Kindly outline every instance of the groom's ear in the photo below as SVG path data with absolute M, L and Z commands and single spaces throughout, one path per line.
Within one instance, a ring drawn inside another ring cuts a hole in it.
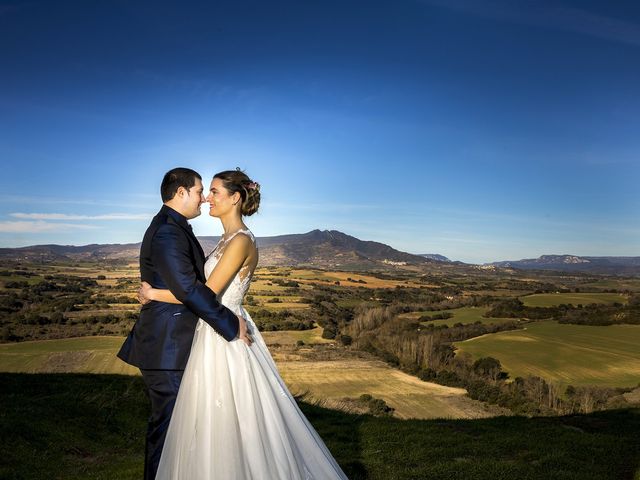
M 176 191 L 174 198 L 178 197 L 179 198 L 183 197 L 184 195 L 188 193 L 186 189 L 182 186 L 180 186 Z

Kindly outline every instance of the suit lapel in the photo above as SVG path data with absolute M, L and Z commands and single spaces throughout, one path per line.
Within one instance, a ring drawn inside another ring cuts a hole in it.
M 204 253 L 202 248 L 199 242 L 190 227 L 188 231 L 190 239 L 195 248 L 196 256 L 195 254 L 196 265 L 203 279 L 204 279 Z
M 166 212 L 171 221 L 180 227 L 187 235 L 192 246 L 193 253 L 196 270 L 203 282 L 207 280 L 204 275 L 204 253 L 200 244 L 193 232 L 191 226 L 184 217 L 180 215 L 168 207 L 164 206 L 163 209 L 166 209 Z
M 191 225 L 188 224 L 185 226 L 178 223 L 179 226 L 186 232 L 189 239 L 192 245 L 194 253 L 194 258 L 197 270 L 197 271 L 204 281 L 204 253 L 200 244 L 192 230 Z

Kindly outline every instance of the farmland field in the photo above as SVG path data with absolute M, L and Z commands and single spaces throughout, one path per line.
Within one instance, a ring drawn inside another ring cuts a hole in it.
M 304 269 L 293 269 L 290 273 L 290 278 L 303 283 L 311 282 L 319 284 L 329 285 L 339 281 L 342 286 L 373 288 L 394 288 L 398 286 L 415 287 L 419 287 L 423 284 L 413 281 L 405 281 L 393 279 L 382 279 L 372 275 L 335 271 L 308 270 Z
M 570 303 L 574 305 L 582 304 L 585 305 L 593 303 L 609 304 L 617 302 L 620 303 L 627 303 L 627 298 L 623 295 L 615 293 L 555 293 L 551 294 L 536 294 L 519 297 L 525 306 L 538 307 L 547 307 Z
M 259 304 L 261 308 L 266 308 L 274 310 L 285 309 L 308 309 L 310 304 L 301 302 L 301 297 L 293 295 L 283 295 L 279 296 L 273 295 L 253 295 L 254 300 Z
M 535 375 L 561 385 L 637 386 L 640 382 L 640 326 L 632 325 L 590 326 L 563 324 L 551 321 L 545 321 L 534 323 L 529 323 L 524 330 L 510 331 L 487 335 L 456 343 L 460 352 L 467 352 L 475 358 L 490 356 L 499 359 L 505 371 L 509 372 L 511 379 L 518 376 Z
M 496 324 L 506 322 L 511 322 L 517 320 L 513 318 L 485 318 L 482 315 L 489 310 L 489 307 L 462 307 L 456 309 L 432 311 L 413 312 L 405 314 L 401 314 L 400 317 L 411 319 L 417 319 L 424 315 L 433 317 L 435 315 L 446 313 L 451 313 L 454 317 L 447 319 L 443 319 L 420 322 L 425 325 L 432 324 L 435 326 L 442 325 L 452 326 L 456 323 L 469 324 L 479 321 L 484 324 Z
M 321 337 L 323 330 L 321 327 L 317 327 L 309 330 L 291 330 L 267 332 L 260 332 L 267 345 L 279 344 L 280 345 L 295 345 L 297 341 L 303 341 L 306 345 L 333 343 L 336 341 L 327 339 Z
M 604 278 L 582 284 L 581 286 L 586 287 L 590 287 L 612 289 L 623 289 L 633 291 L 640 291 L 640 279 L 634 278 Z
M 382 398 L 387 404 L 395 409 L 396 416 L 403 418 L 481 418 L 495 415 L 497 409 L 492 409 L 468 398 L 464 389 L 449 387 L 423 381 L 391 367 L 382 361 L 351 359 L 345 361 L 279 361 L 278 366 L 283 378 L 292 392 L 296 394 L 307 393 L 309 399 L 321 400 L 324 405 L 333 408 L 340 408 L 341 400 L 345 397 L 356 398 L 363 394 L 367 393 L 376 398 Z

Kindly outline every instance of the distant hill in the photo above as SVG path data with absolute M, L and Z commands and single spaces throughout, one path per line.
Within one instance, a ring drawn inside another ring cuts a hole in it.
M 81 246 L 57 245 L 53 244 L 45 245 L 39 245 L 15 248 L 0 248 L 0 259 L 23 261 L 40 261 L 44 262 L 57 261 L 110 260 L 137 260 L 139 255 L 140 243 L 133 243 L 129 244 L 93 244 Z
M 306 265 L 325 268 L 352 268 L 357 269 L 398 265 L 424 265 L 432 261 L 421 256 L 399 251 L 383 243 L 362 240 L 335 230 L 326 230 L 322 231 L 317 229 L 303 234 L 294 234 L 270 237 L 258 237 L 257 242 L 260 249 L 260 265 L 267 266 Z M 214 247 L 217 237 L 202 237 L 201 241 L 203 246 Z
M 302 234 L 292 234 L 268 237 L 256 237 L 260 251 L 260 266 L 277 266 L 300 265 L 322 268 L 333 268 L 349 270 L 357 270 L 377 268 L 391 268 L 399 266 L 423 266 L 429 269 L 441 270 L 478 268 L 484 270 L 493 270 L 497 268 L 529 269 L 624 275 L 640 275 L 640 257 L 601 257 L 566 255 L 543 255 L 538 258 L 495 262 L 473 267 L 462 262 L 451 260 L 440 254 L 412 254 L 400 251 L 380 242 L 362 240 L 335 230 L 315 230 Z M 81 246 L 70 246 L 49 244 L 15 248 L 0 248 L 0 260 L 40 262 L 63 261 L 88 261 L 137 262 L 141 243 L 123 244 L 93 244 Z M 214 248 L 220 237 L 206 236 L 199 238 L 206 255 Z
M 326 268 L 350 268 L 359 269 L 400 265 L 425 265 L 435 261 L 421 256 L 399 251 L 382 243 L 371 241 L 364 241 L 335 230 L 314 230 L 303 234 L 294 234 L 270 237 L 258 237 L 257 242 L 260 249 L 260 265 L 265 266 L 305 265 Z M 140 242 L 130 244 L 96 244 L 81 246 L 41 245 L 17 248 L 0 248 L 0 259 L 19 261 L 85 261 L 92 260 L 115 261 L 137 261 L 140 247 Z M 199 237 L 205 253 L 209 253 L 217 244 L 219 237 Z
M 640 257 L 606 257 L 580 256 L 565 254 L 563 255 L 543 255 L 534 259 L 526 259 L 510 261 L 493 262 L 485 265 L 507 268 L 549 270 L 573 272 L 598 273 L 624 275 L 640 275 Z
M 444 256 L 439 254 L 418 254 L 421 256 L 425 258 L 442 262 L 451 262 L 451 260 Z

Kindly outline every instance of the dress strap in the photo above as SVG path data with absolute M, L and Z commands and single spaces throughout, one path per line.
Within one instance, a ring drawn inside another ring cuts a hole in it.
M 242 233 L 246 234 L 255 245 L 255 237 L 252 232 L 248 229 L 239 229 L 231 234 L 228 238 L 224 238 L 224 236 L 221 236 L 220 239 L 214 248 L 206 257 L 207 259 L 213 255 L 219 257 L 226 246 L 226 244 L 234 238 L 237 234 Z
M 240 229 L 232 233 L 228 238 L 224 239 L 223 237 L 222 241 L 223 243 L 227 243 L 233 239 L 237 234 L 242 233 L 246 234 L 250 239 L 253 242 L 255 242 L 255 238 L 251 231 L 248 229 Z

